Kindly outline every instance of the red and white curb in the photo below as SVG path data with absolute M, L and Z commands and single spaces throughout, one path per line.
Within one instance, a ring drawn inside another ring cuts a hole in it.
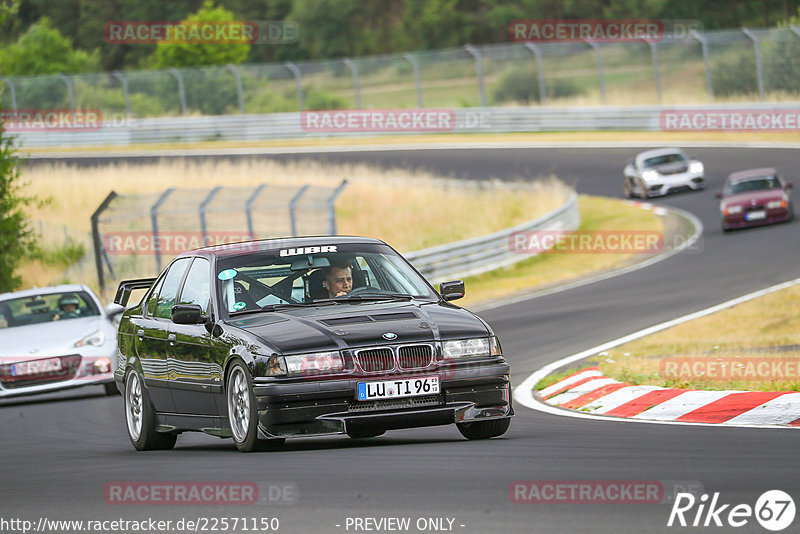
M 627 384 L 604 376 L 597 367 L 589 367 L 573 374 L 540 391 L 538 395 L 545 403 L 588 413 L 648 420 L 716 424 L 741 424 L 746 423 L 793 426 L 800 426 L 800 393 L 790 392 L 708 391 L 691 390 Z
M 707 391 L 685 390 L 626 384 L 606 377 L 596 368 L 587 368 L 535 393 L 535 385 L 552 373 L 569 365 L 577 363 L 617 346 L 765 295 L 800 284 L 800 278 L 792 280 L 738 297 L 714 306 L 649 327 L 550 363 L 529 376 L 514 389 L 514 401 L 530 409 L 562 416 L 610 421 L 679 425 L 699 425 L 753 427 L 780 429 L 792 429 L 800 425 L 800 393 L 784 392 Z

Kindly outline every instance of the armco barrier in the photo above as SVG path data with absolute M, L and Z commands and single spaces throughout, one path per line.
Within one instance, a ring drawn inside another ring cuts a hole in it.
M 255 115 L 233 115 L 139 119 L 129 119 L 118 123 L 104 124 L 100 129 L 88 131 L 31 130 L 15 132 L 24 148 L 96 146 L 125 146 L 158 143 L 193 143 L 207 141 L 255 141 L 271 139 L 292 138 L 358 137 L 381 135 L 418 135 L 419 131 L 358 132 L 351 130 L 318 132 L 303 130 L 301 112 Z M 783 128 L 788 131 L 797 131 L 800 127 L 797 123 L 798 104 L 775 103 L 660 107 L 638 106 L 616 107 L 515 107 L 457 108 L 453 110 L 455 120 L 453 128 L 440 132 L 459 133 L 495 133 L 565 131 L 658 131 L 665 128 L 663 112 L 675 112 L 707 114 L 737 111 L 778 113 L 795 117 L 794 128 Z M 768 124 L 766 130 L 776 128 Z
M 565 204 L 547 214 L 517 226 L 496 232 L 488 235 L 447 244 L 405 254 L 406 258 L 432 283 L 436 283 L 478 274 L 502 267 L 507 266 L 532 256 L 513 253 L 509 246 L 509 236 L 515 232 L 530 231 L 577 230 L 580 223 L 580 217 L 577 201 L 577 194 L 573 192 Z

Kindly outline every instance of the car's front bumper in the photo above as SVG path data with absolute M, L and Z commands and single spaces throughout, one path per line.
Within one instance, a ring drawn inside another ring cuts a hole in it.
M 762 219 L 748 220 L 745 219 L 745 213 L 742 212 L 730 215 L 723 215 L 722 220 L 722 226 L 726 229 L 734 229 L 786 222 L 791 220 L 792 214 L 790 209 L 785 207 L 780 208 L 764 209 L 766 213 L 766 217 Z
M 691 173 L 687 172 L 673 175 L 659 175 L 658 178 L 645 182 L 647 189 L 647 195 L 651 197 L 658 196 L 664 196 L 675 192 L 702 190 L 705 186 L 705 178 L 703 173 Z
M 12 397 L 38 394 L 90 385 L 98 385 L 114 382 L 113 369 L 103 373 L 95 371 L 95 362 L 102 358 L 110 360 L 109 366 L 113 366 L 113 359 L 106 356 L 88 356 L 77 354 L 63 356 L 52 356 L 61 358 L 64 363 L 62 370 L 37 374 L 23 379 L 13 376 L 9 372 L 9 357 L 1 358 L 2 362 L 0 374 L 0 398 Z
M 276 382 L 265 384 L 256 383 L 254 387 L 259 421 L 260 438 L 304 436 L 342 433 L 365 430 L 379 431 L 449 424 L 513 416 L 508 363 L 494 363 L 487 365 L 473 366 L 421 374 L 427 376 L 438 374 L 440 378 L 440 394 L 369 402 L 356 401 L 357 383 L 386 377 L 350 377 L 346 379 L 319 381 Z

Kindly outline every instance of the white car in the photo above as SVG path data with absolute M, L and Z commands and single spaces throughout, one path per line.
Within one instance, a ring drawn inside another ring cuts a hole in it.
M 117 332 L 113 318 L 125 309 L 115 306 L 105 310 L 98 298 L 89 287 L 82 285 L 62 285 L 0 294 L 0 398 L 41 393 L 87 385 L 104 385 L 107 395 L 118 393 L 113 377 L 118 355 Z
M 672 148 L 667 148 L 647 151 L 640 153 L 634 158 L 628 161 L 623 171 L 624 183 L 623 189 L 626 197 L 637 196 L 644 199 L 650 197 L 667 195 L 672 192 L 702 190 L 705 186 L 705 170 L 702 161 L 690 158 L 683 150 Z

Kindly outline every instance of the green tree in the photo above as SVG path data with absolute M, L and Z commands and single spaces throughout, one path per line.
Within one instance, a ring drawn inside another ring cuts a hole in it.
M 144 62 L 145 66 L 156 69 L 187 67 L 212 66 L 241 63 L 246 59 L 251 48 L 249 43 L 205 43 L 199 44 L 177 43 L 159 43 L 154 54 Z M 184 20 L 188 22 L 209 21 L 219 22 L 227 22 L 235 20 L 233 13 L 222 7 L 215 7 L 212 1 L 208 0 L 196 13 L 189 16 Z
M 0 52 L 0 71 L 7 75 L 28 75 L 83 72 L 99 70 L 99 55 L 97 51 L 90 53 L 80 50 L 74 50 L 71 41 L 60 33 L 58 29 L 53 27 L 48 17 L 43 17 L 29 28 L 17 41 Z
M 23 196 L 20 191 L 18 161 L 15 152 L 14 139 L 6 133 L 2 122 L 0 122 L 0 293 L 17 289 L 21 281 L 20 277 L 16 274 L 16 270 L 21 260 L 28 254 L 35 250 L 35 243 L 31 232 L 27 225 L 27 219 L 23 211 L 24 207 L 34 201 L 32 198 Z

